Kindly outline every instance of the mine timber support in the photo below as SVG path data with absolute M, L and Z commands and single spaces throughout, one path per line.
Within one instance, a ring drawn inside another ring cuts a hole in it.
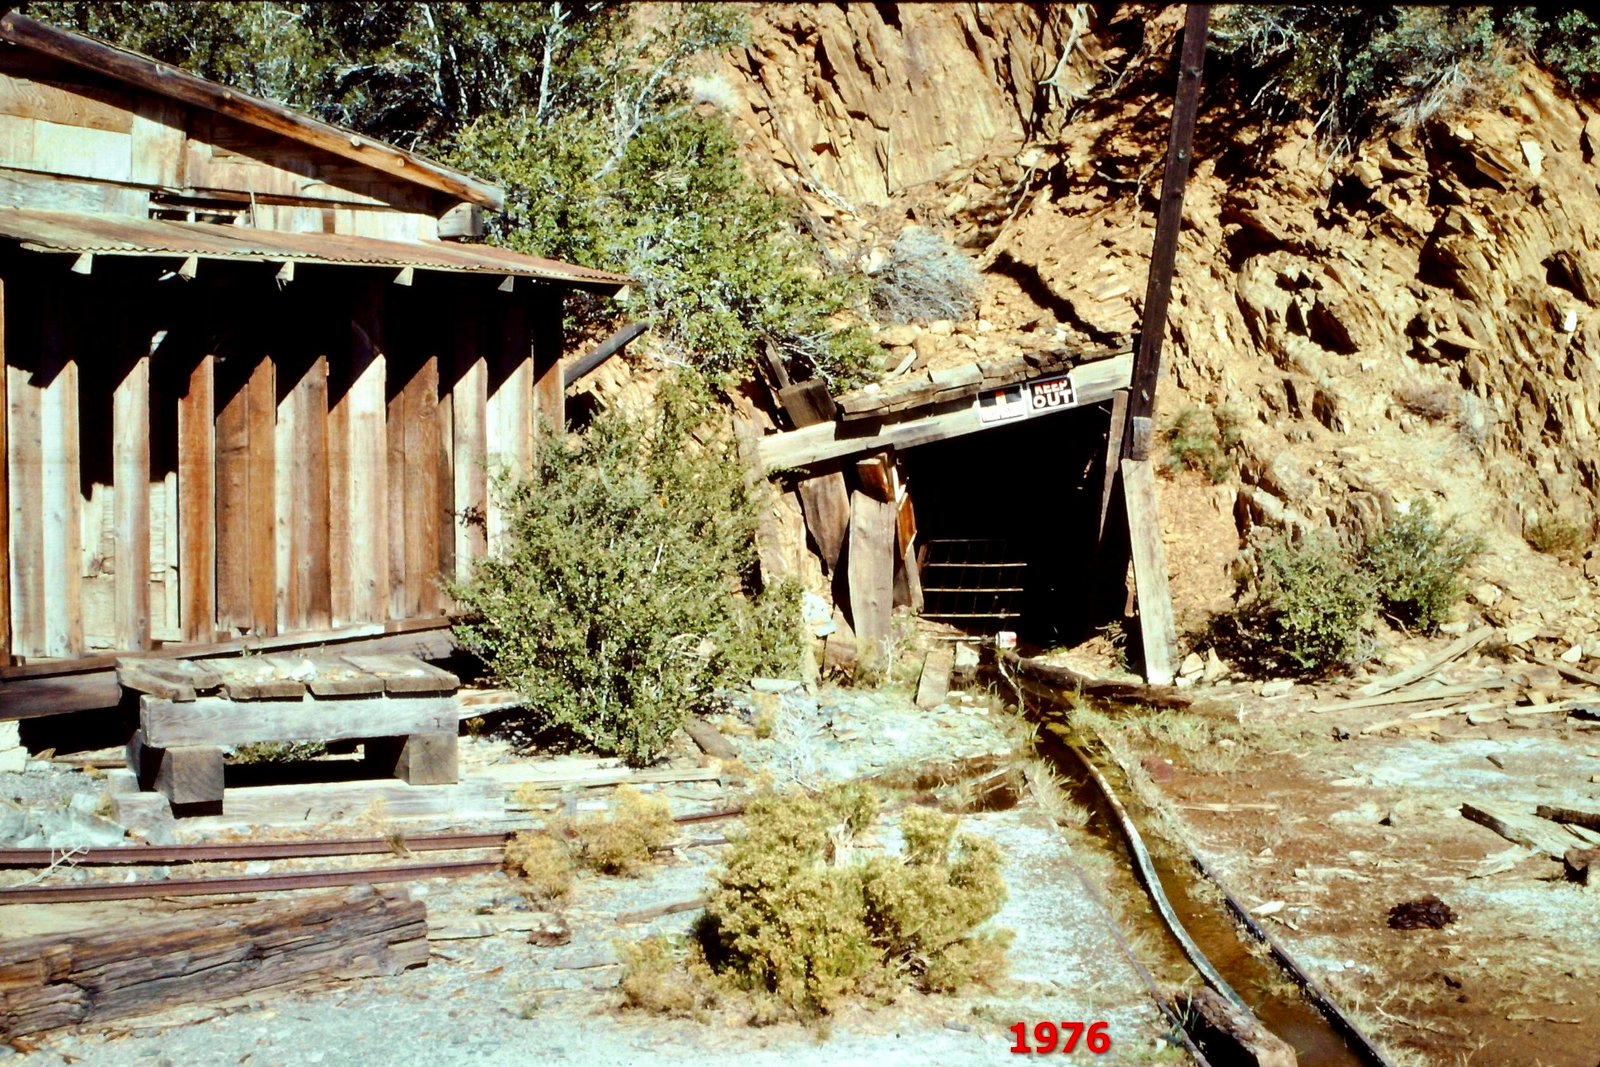
M 1139 334 L 1123 424 L 1113 428 L 1113 435 L 1120 434 L 1117 462 L 1124 491 L 1130 535 L 1126 545 L 1107 536 L 1104 503 L 1098 554 L 1116 576 L 1125 576 L 1130 555 L 1134 567 L 1145 675 L 1150 684 L 1167 685 L 1173 682 L 1177 664 L 1177 647 L 1164 554 L 1161 550 L 1161 526 L 1149 456 L 1154 427 L 1155 404 L 1185 187 L 1189 173 L 1210 6 L 1190 4 L 1187 9 L 1170 134 Z

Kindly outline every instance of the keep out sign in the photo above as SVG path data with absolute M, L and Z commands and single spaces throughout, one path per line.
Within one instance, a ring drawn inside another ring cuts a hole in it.
M 1070 376 L 1063 376 L 1041 380 L 1030 383 L 1031 407 L 1035 412 L 1075 406 L 1075 398 L 1073 386 Z

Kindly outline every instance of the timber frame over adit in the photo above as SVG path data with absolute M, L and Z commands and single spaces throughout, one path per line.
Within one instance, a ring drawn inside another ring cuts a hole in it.
M 500 206 L 504 194 L 485 181 L 110 45 L 11 13 L 0 19 L 0 411 L 0 679 L 0 719 L 115 704 L 114 660 L 121 653 L 198 656 L 367 636 L 409 652 L 446 624 L 446 583 L 486 553 L 505 525 L 487 486 L 496 468 L 526 469 L 543 427 L 564 425 L 563 296 L 571 288 L 615 294 L 629 278 L 457 240 L 481 234 L 481 211 Z

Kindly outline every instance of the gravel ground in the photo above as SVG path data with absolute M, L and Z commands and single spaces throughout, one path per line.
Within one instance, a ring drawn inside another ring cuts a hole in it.
M 639 880 L 581 875 L 564 912 L 574 937 L 558 949 L 529 946 L 521 933 L 435 943 L 430 965 L 395 977 L 351 982 L 316 991 L 266 995 L 228 1006 L 197 1006 L 48 1038 L 26 1055 L 0 1050 L 0 1063 L 147 1067 L 223 1065 L 466 1065 L 695 1063 L 808 1067 L 872 1060 L 885 1065 L 1009 1062 L 1014 1021 L 1106 1020 L 1114 1047 L 1095 1062 L 1118 1063 L 1182 1060 L 1162 1039 L 1158 1014 L 1110 936 L 1109 928 L 1072 873 L 1067 845 L 1030 799 L 1011 809 L 965 816 L 964 831 L 991 837 L 1002 846 L 1009 900 L 995 922 L 1016 932 L 1009 979 L 1000 989 L 959 999 L 906 994 L 889 1007 L 847 1009 L 821 1029 L 792 1024 L 753 1028 L 720 1017 L 710 1022 L 665 1019 L 619 1010 L 617 942 L 687 928 L 693 916 L 685 912 L 640 925 L 617 927 L 617 913 L 698 896 L 724 851 L 714 844 L 679 848 Z M 750 770 L 815 784 L 921 761 L 1010 750 L 1009 723 L 980 696 L 923 713 L 897 692 L 797 691 L 740 694 L 734 719 L 763 723 L 762 738 L 734 737 Z M 431 919 L 504 912 L 524 906 L 508 876 L 498 874 L 412 886 L 428 902 Z M 675 807 L 705 807 L 704 787 L 662 787 Z M 476 760 L 504 759 L 503 747 L 483 741 L 466 747 Z M 689 839 L 718 837 L 732 823 L 689 826 Z M 895 839 L 891 818 L 882 837 Z

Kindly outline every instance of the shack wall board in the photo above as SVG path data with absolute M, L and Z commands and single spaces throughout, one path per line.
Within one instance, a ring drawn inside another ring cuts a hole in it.
M 535 348 L 556 344 L 548 315 L 561 313 L 548 288 L 525 284 L 505 294 L 492 278 L 425 277 L 401 287 L 385 272 L 355 268 L 305 268 L 284 288 L 266 264 L 211 264 L 196 280 L 161 279 L 162 265 L 144 260 L 102 261 L 87 276 L 70 271 L 71 257 L 14 251 L 0 255 L 5 371 L 4 433 L 8 656 L 28 661 L 137 649 L 162 640 L 223 641 L 440 617 L 449 605 L 441 587 L 485 554 L 486 464 L 525 470 L 535 452 Z

